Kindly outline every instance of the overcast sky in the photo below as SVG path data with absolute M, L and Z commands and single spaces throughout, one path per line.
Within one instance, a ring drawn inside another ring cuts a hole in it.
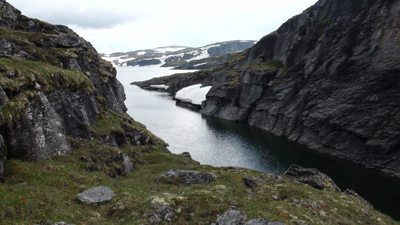
M 108 1 L 102 0 L 6 0 L 20 10 L 24 15 L 51 23 L 67 25 L 80 35 L 93 44 L 97 51 L 103 53 L 122 52 L 173 45 L 179 45 L 193 47 L 198 47 L 217 42 L 233 40 L 258 40 L 265 35 L 275 30 L 283 23 L 293 16 L 299 14 L 318 0 L 244 0 L 240 1 L 224 0 L 115 0 Z

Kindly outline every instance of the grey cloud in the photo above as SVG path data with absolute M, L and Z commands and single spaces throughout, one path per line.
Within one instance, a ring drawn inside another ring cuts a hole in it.
M 74 25 L 79 26 L 84 28 L 88 28 L 101 29 L 111 28 L 124 23 L 136 20 L 139 16 L 131 15 L 126 15 L 114 13 L 104 12 L 77 12 L 73 13 L 66 11 L 60 12 L 48 14 L 48 15 L 41 19 L 55 24 Z

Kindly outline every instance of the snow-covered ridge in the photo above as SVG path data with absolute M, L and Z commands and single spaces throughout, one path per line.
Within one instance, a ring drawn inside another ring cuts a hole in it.
M 186 63 L 194 61 L 192 64 L 206 65 L 206 63 L 203 59 L 220 56 L 226 53 L 232 53 L 241 51 L 254 45 L 257 41 L 245 41 L 242 40 L 238 41 L 231 41 L 216 43 L 197 48 L 193 48 L 182 46 L 172 46 L 160 47 L 153 49 L 130 51 L 132 52 L 121 52 L 104 55 L 103 59 L 108 61 L 117 66 L 140 66 L 173 67 L 180 66 Z M 195 60 L 202 60 L 204 61 L 198 62 Z

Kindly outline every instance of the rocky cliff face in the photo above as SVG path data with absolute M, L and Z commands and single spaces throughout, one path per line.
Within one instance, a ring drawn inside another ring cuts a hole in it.
M 306 145 L 310 148 L 325 154 L 347 160 L 381 171 L 400 178 L 400 119 L 399 115 L 400 83 L 400 1 L 388 0 L 368 1 L 350 0 L 321 0 L 301 14 L 290 19 L 274 32 L 262 38 L 254 47 L 234 57 L 227 63 L 215 69 L 178 77 L 171 80 L 160 80 L 151 82 L 163 82 L 171 87 L 183 87 L 190 83 L 201 83 L 214 86 L 208 94 L 201 112 L 206 115 L 244 122 Z M 176 88 L 171 88 L 170 92 L 174 93 Z
M 3 176 L 3 157 L 6 153 L 8 158 L 15 158 L 32 161 L 49 158 L 53 155 L 62 155 L 69 154 L 75 147 L 71 144 L 71 140 L 96 139 L 115 146 L 126 143 L 134 145 L 151 141 L 142 128 L 138 128 L 131 118 L 123 114 L 127 111 L 124 104 L 125 96 L 123 87 L 116 78 L 116 70 L 109 62 L 102 60 L 93 46 L 67 27 L 59 25 L 53 25 L 23 16 L 21 12 L 3 0 L 0 0 L 0 148 L 0 180 Z M 101 126 L 98 121 L 104 119 L 121 122 L 102 130 Z

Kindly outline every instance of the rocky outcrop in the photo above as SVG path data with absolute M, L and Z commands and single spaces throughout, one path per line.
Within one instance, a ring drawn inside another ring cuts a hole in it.
M 0 0 L 0 134 L 4 139 L 4 145 L 7 149 L 7 158 L 14 158 L 32 161 L 43 159 L 48 159 L 53 155 L 63 155 L 70 154 L 72 150 L 71 139 L 85 139 L 90 140 L 97 139 L 116 146 L 126 143 L 134 145 L 138 145 L 151 142 L 150 135 L 141 134 L 141 130 L 134 128 L 132 118 L 122 118 L 127 109 L 124 104 L 125 96 L 123 86 L 116 78 L 116 70 L 111 64 L 101 59 L 97 52 L 92 45 L 66 26 L 49 24 L 45 22 L 26 17 L 4 0 Z M 124 124 L 123 129 L 118 131 L 96 132 L 98 128 L 97 121 L 106 116 L 116 118 Z M 121 164 L 125 164 L 121 174 L 125 174 L 133 169 L 133 162 L 121 158 Z
M 238 52 L 242 51 L 253 46 L 255 43 L 255 41 L 229 41 L 231 42 L 219 43 L 218 43 L 207 49 L 207 53 L 208 53 L 210 57 L 214 57 L 223 55 L 227 53 Z
M 77 194 L 76 198 L 80 201 L 85 203 L 88 204 L 97 205 L 105 203 L 111 200 L 115 195 L 114 191 L 111 189 L 107 187 L 102 186 L 98 186 L 98 187 L 91 188 L 81 193 Z
M 174 169 L 170 169 L 165 171 L 159 176 L 159 180 L 164 183 L 176 185 L 182 185 L 189 186 L 195 184 L 203 184 L 208 183 L 215 180 L 217 176 L 211 173 L 204 173 L 197 171 L 186 171 Z
M 304 168 L 300 166 L 296 165 L 291 165 L 284 174 L 292 177 L 298 182 L 302 183 L 307 184 L 315 188 L 323 190 L 328 189 L 333 190 L 331 191 L 341 192 L 340 188 L 336 185 L 332 179 L 325 174 L 321 172 L 314 168 Z
M 262 38 L 255 46 L 235 56 L 228 62 L 211 70 L 194 73 L 190 75 L 171 77 L 162 83 L 171 87 L 167 90 L 173 94 L 181 88 L 197 83 L 214 86 L 209 93 L 201 111 L 205 115 L 236 121 L 244 122 L 280 136 L 286 136 L 290 141 L 295 141 L 321 153 L 363 165 L 400 178 L 400 107 L 398 99 L 400 99 L 400 59 L 398 55 L 400 49 L 399 38 L 400 2 L 387 0 L 369 1 L 320 0 L 302 13 L 290 19 L 274 32 Z

